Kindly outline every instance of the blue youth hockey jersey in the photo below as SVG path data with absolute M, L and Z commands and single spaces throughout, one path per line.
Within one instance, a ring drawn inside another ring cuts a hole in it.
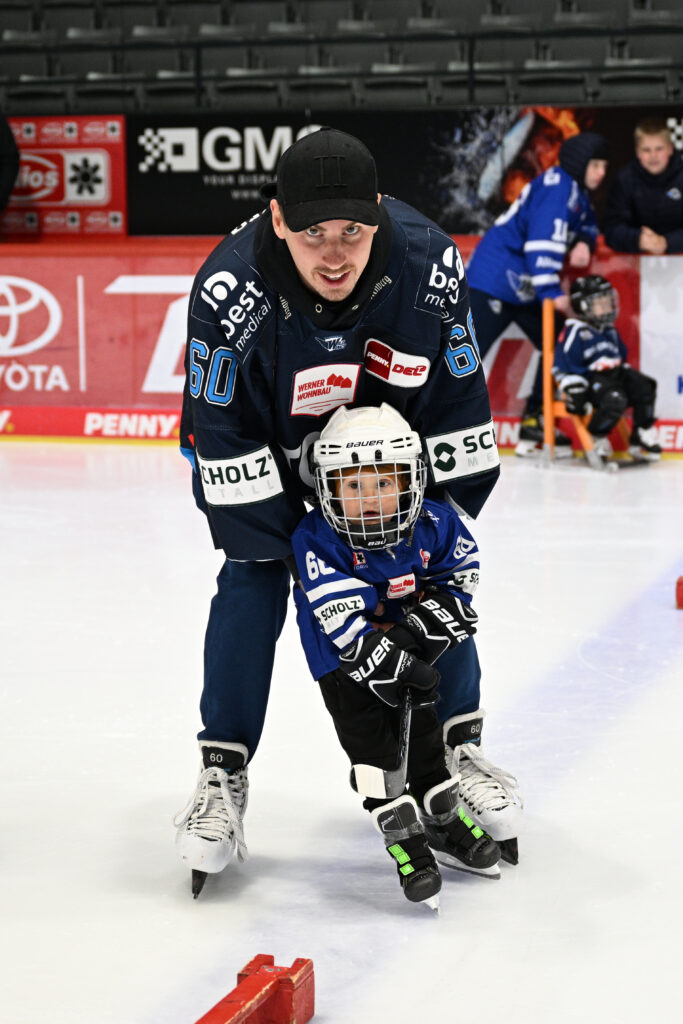
M 294 589 L 297 617 L 303 646 L 311 673 L 317 679 L 339 667 L 339 654 L 357 637 L 373 630 L 369 620 L 395 622 L 403 618 L 403 604 L 428 584 L 447 590 L 470 604 L 479 580 L 479 555 L 476 543 L 454 510 L 447 503 L 426 499 L 410 542 L 405 541 L 388 551 L 354 551 L 332 530 L 319 509 L 310 512 L 295 530 L 292 543 L 301 582 Z M 380 600 L 385 608 L 382 615 L 375 614 Z
M 578 241 L 585 241 L 594 251 L 598 230 L 593 209 L 588 193 L 562 168 L 554 166 L 525 186 L 517 200 L 500 216 L 478 244 L 467 268 L 469 286 L 501 300 L 518 305 L 560 296 L 562 292 L 560 277 L 567 251 Z
M 455 243 L 439 227 L 402 202 L 385 197 L 381 200 L 391 223 L 389 256 L 353 327 L 340 330 L 321 329 L 269 284 L 256 262 L 255 239 L 263 213 L 222 241 L 199 270 L 190 297 L 181 447 L 194 466 L 193 485 L 196 501 L 207 514 L 215 545 L 235 560 L 268 560 L 289 556 L 291 533 L 306 512 L 304 501 L 314 493 L 307 453 L 333 411 L 340 406 L 392 404 L 424 439 L 431 494 L 449 497 L 468 514 L 476 517 L 500 473 L 486 385 L 472 326 L 464 267 Z
M 559 385 L 565 376 L 576 375 L 587 377 L 592 373 L 611 369 L 627 361 L 627 349 L 615 327 L 610 327 L 600 330 L 577 318 L 571 318 L 566 320 L 556 345 L 553 369 L 553 376 Z

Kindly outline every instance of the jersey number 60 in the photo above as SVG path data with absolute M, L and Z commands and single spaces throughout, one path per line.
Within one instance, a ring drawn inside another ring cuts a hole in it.
M 189 368 L 188 377 L 190 394 L 197 399 L 203 390 L 207 402 L 221 406 L 229 404 L 234 394 L 237 363 L 235 355 L 226 348 L 218 348 L 214 350 L 207 368 L 206 364 L 209 356 L 209 348 L 205 342 L 192 338 L 189 349 Z

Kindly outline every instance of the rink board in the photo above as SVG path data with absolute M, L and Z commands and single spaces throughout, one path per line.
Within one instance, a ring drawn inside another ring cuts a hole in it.
M 188 297 L 194 276 L 218 238 L 115 239 L 105 242 L 5 244 L 0 253 L 0 439 L 19 437 L 64 437 L 174 441 L 178 438 Z M 601 245 L 590 269 L 609 277 L 620 293 L 621 308 L 618 325 L 629 350 L 630 362 L 658 381 L 659 442 L 666 452 L 683 452 L 683 375 L 678 326 L 683 319 L 683 298 L 676 282 L 683 266 L 680 257 L 641 257 L 615 254 Z M 521 410 L 535 370 L 537 353 L 513 324 L 496 342 L 484 361 L 501 449 L 516 445 Z M 466 260 L 476 244 L 477 236 L 456 237 Z

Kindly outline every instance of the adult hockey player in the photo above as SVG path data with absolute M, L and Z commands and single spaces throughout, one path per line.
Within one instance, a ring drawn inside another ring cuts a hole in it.
M 606 139 L 592 132 L 583 132 L 564 141 L 559 151 L 559 165 L 551 167 L 525 186 L 517 199 L 496 221 L 478 244 L 467 268 L 471 306 L 481 359 L 509 324 L 515 322 L 540 353 L 542 349 L 542 301 L 551 297 L 555 307 L 555 333 L 559 333 L 565 316 L 570 312 L 569 299 L 562 287 L 560 275 L 566 262 L 572 268 L 587 268 L 599 233 L 589 193 L 598 188 L 606 174 L 608 149 Z M 516 453 L 521 456 L 535 456 L 543 448 L 542 403 L 542 364 L 540 359 L 534 382 L 523 413 Z M 571 456 L 570 439 L 558 434 L 556 441 Z
M 298 139 L 279 159 L 276 181 L 267 192 L 270 207 L 222 241 L 199 270 L 190 296 L 181 446 L 193 467 L 193 495 L 208 520 L 214 545 L 226 554 L 210 613 L 205 641 L 200 743 L 202 768 L 194 795 L 178 823 L 177 846 L 182 862 L 194 870 L 195 895 L 207 872 L 221 871 L 234 853 L 246 857 L 242 824 L 247 798 L 247 765 L 256 752 L 265 716 L 276 642 L 285 621 L 292 533 L 306 511 L 304 501 L 314 494 L 307 453 L 331 413 L 341 405 L 391 403 L 425 440 L 429 492 L 446 497 L 470 516 L 477 516 L 499 475 L 499 466 L 487 391 L 471 324 L 464 266 L 453 240 L 411 207 L 378 193 L 375 163 L 368 149 L 355 137 L 327 128 Z M 480 736 L 479 667 L 473 639 L 442 657 L 439 716 L 455 721 L 448 738 L 449 745 Z M 478 799 L 505 806 L 506 793 L 481 769 Z
M 655 461 L 661 457 L 661 448 L 657 442 L 654 413 L 657 385 L 655 380 L 630 366 L 626 347 L 614 324 L 618 314 L 618 294 L 609 281 L 598 275 L 589 275 L 575 280 L 571 286 L 570 299 L 575 316 L 567 319 L 556 345 L 553 376 L 563 395 L 568 411 L 581 415 L 590 407 L 592 414 L 587 426 L 595 439 L 595 450 L 601 457 L 608 457 L 613 453 L 608 436 L 629 406 L 633 409 L 633 424 L 628 453 L 636 460 Z
M 454 751 L 444 745 L 444 731 L 434 709 L 439 672 L 432 665 L 475 633 L 477 616 L 470 604 L 480 575 L 477 546 L 452 506 L 440 500 L 423 500 L 426 472 L 420 437 L 389 404 L 379 407 L 340 408 L 333 414 L 313 447 L 314 482 L 320 507 L 308 513 L 293 534 L 292 543 L 300 580 L 294 592 L 302 641 L 312 675 L 317 679 L 342 746 L 352 765 L 352 781 L 396 865 L 404 895 L 413 902 L 435 901 L 442 882 L 430 845 L 438 861 L 456 869 L 498 877 L 499 847 L 471 819 L 459 799 L 460 775 L 447 770 Z M 405 776 L 395 767 L 402 755 L 399 708 L 406 688 L 412 695 L 413 710 Z

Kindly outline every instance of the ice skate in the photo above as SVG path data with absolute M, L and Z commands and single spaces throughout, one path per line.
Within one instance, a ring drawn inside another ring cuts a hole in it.
M 471 820 L 459 800 L 459 777 L 455 776 L 430 789 L 424 796 L 424 810 L 421 815 L 428 841 L 439 863 L 458 870 L 493 878 L 500 878 L 499 862 L 502 853 L 495 841 Z
M 195 899 L 199 895 L 208 874 L 218 873 L 224 869 L 236 852 L 239 861 L 244 862 L 248 856 L 243 831 L 243 820 L 248 798 L 248 783 L 246 763 L 248 756 L 247 748 L 241 744 L 203 741 L 199 743 L 202 760 L 202 766 L 194 794 L 185 809 L 179 813 L 174 822 L 177 828 L 176 846 L 180 859 L 192 872 L 192 892 Z
M 608 437 L 607 436 L 593 437 L 593 452 L 605 461 L 613 457 L 613 449 Z
M 442 882 L 439 870 L 418 817 L 417 806 L 412 797 L 405 795 L 372 811 L 371 816 L 377 829 L 383 837 L 387 850 L 396 863 L 398 875 L 404 894 L 409 901 L 417 903 L 424 902 L 432 909 L 439 912 L 439 893 Z
M 657 461 L 661 458 L 662 448 L 657 442 L 657 433 L 655 427 L 652 426 L 648 428 L 639 427 L 634 429 L 631 436 L 628 451 L 629 456 L 638 461 Z
M 484 758 L 480 745 L 481 730 L 485 711 L 480 710 L 451 718 L 444 723 L 444 738 L 447 754 L 447 766 L 452 776 L 460 775 L 460 802 L 469 816 L 498 843 L 503 861 L 513 864 L 518 862 L 518 835 L 521 828 L 523 803 L 518 791 L 517 779 L 509 773 L 497 767 Z
M 536 458 L 543 452 L 544 444 L 544 435 L 543 418 L 540 413 L 531 413 L 523 416 L 520 428 L 518 444 L 515 449 L 515 454 L 521 457 Z M 555 428 L 554 432 L 555 458 L 572 457 L 572 447 L 570 438 Z

